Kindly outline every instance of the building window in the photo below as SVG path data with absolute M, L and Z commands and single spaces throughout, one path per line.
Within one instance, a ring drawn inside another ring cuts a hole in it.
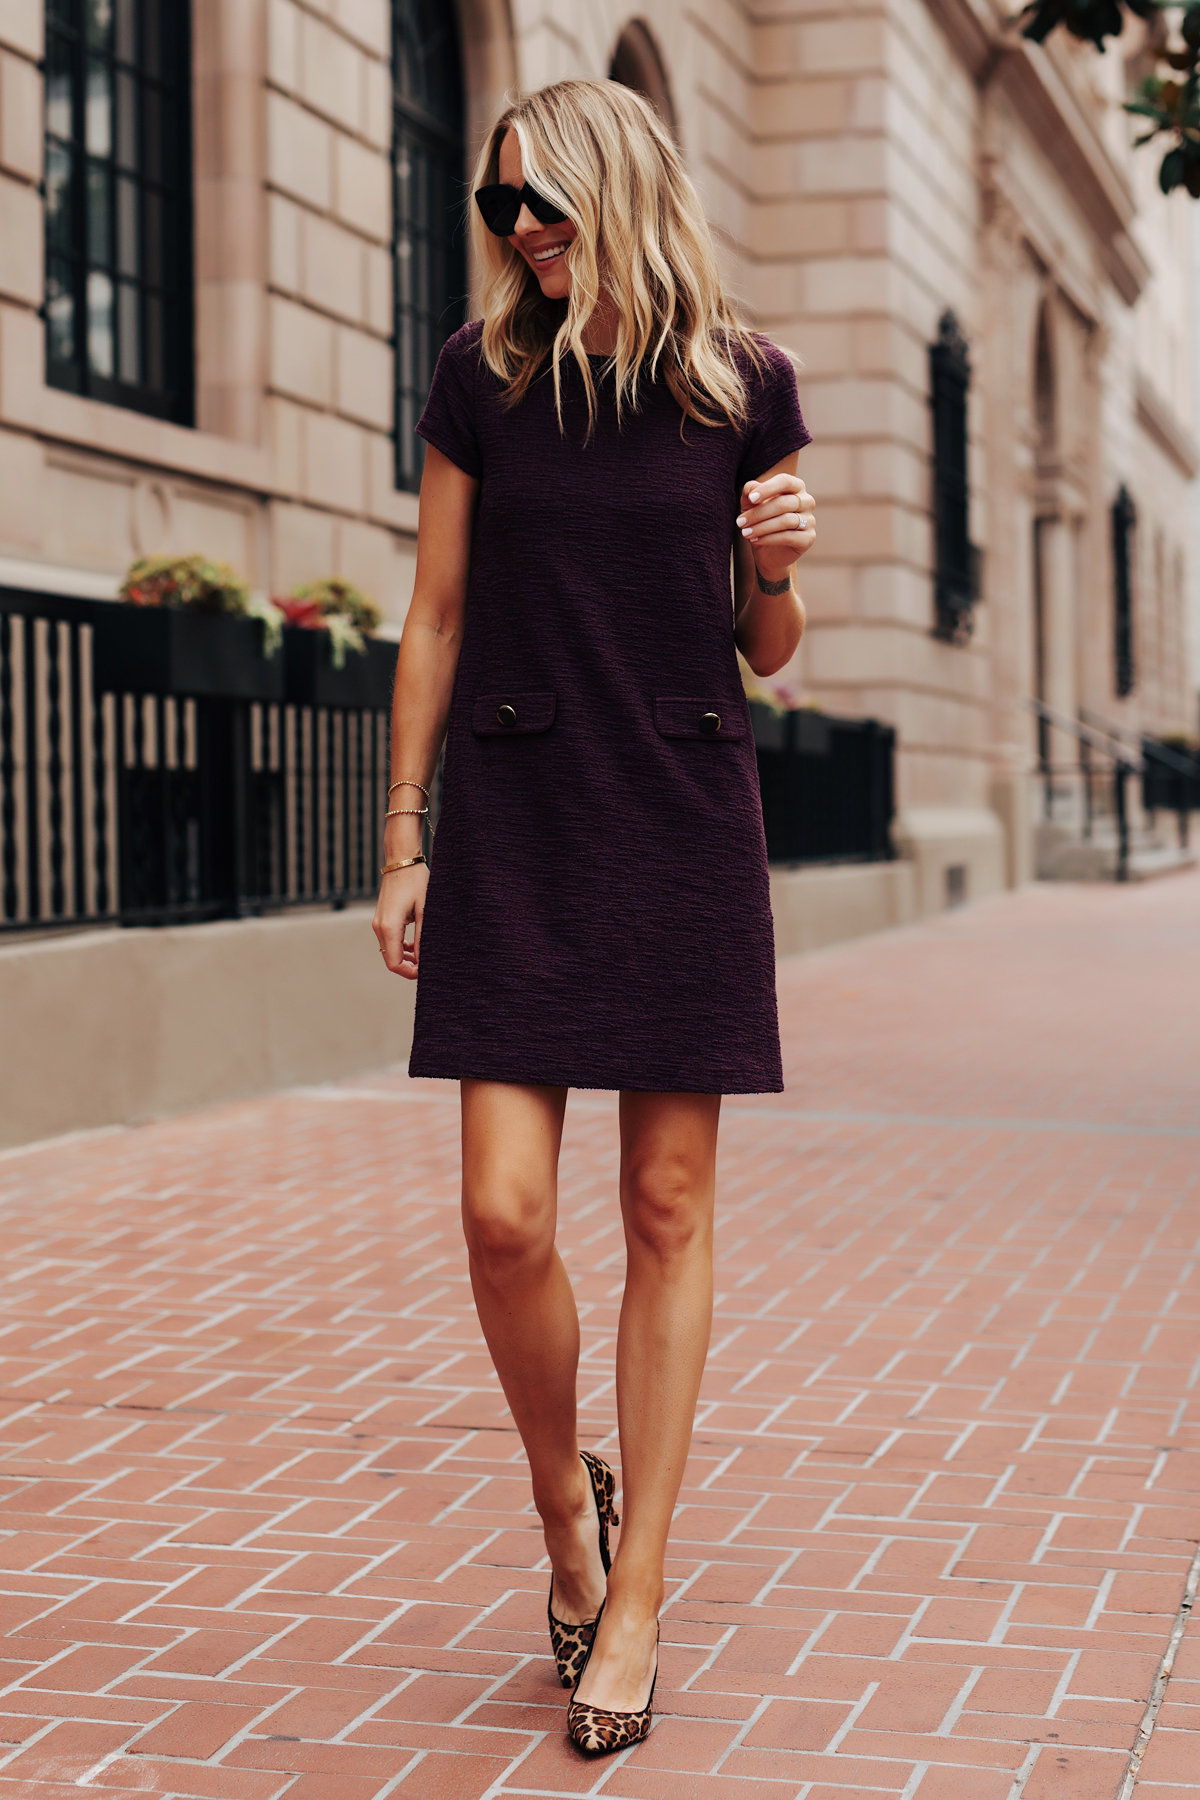
M 414 435 L 440 349 L 468 315 L 465 248 L 464 115 L 461 64 L 452 8 L 445 0 L 393 0 L 393 95 L 395 446 L 396 486 L 413 492 L 419 488 L 425 445 Z
M 193 423 L 190 29 L 188 0 L 46 0 L 45 181 L 47 381 L 52 385 L 183 424 Z
M 952 642 L 965 642 L 972 632 L 972 610 L 979 594 L 979 554 L 969 538 L 968 434 L 967 399 L 971 373 L 966 345 L 953 312 L 947 310 L 940 321 L 938 339 L 930 348 L 931 405 L 933 417 L 933 499 L 935 550 L 936 635 Z
M 1133 623 L 1132 545 L 1136 522 L 1136 506 L 1123 484 L 1111 508 L 1114 597 L 1114 660 L 1115 692 L 1118 697 L 1125 697 L 1132 693 L 1135 683 Z
M 663 124 L 677 141 L 678 137 L 675 113 L 665 66 L 650 31 L 642 21 L 634 19 L 628 23 L 618 38 L 609 69 L 609 78 L 639 92 L 650 102 Z

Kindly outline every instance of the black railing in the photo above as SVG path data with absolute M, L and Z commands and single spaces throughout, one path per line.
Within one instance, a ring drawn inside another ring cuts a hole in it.
M 1200 810 L 1200 753 L 1145 737 L 1142 741 L 1143 767 L 1143 806 L 1147 811 L 1168 810 L 1177 813 L 1181 847 L 1186 847 L 1188 839 L 1188 818 L 1191 811 Z
M 259 622 L 0 588 L 0 933 L 96 924 L 155 925 L 238 917 L 303 905 L 342 905 L 376 894 L 388 776 L 388 729 L 396 645 L 369 639 L 365 658 L 350 653 L 342 670 L 333 668 L 328 634 L 287 628 L 281 650 L 265 657 Z M 781 713 L 755 703 L 752 710 L 769 857 L 785 864 L 890 859 L 895 732 L 872 721 L 847 721 L 808 711 Z
M 889 860 L 894 856 L 889 832 L 894 813 L 894 729 L 872 720 L 846 720 L 808 710 L 776 711 L 761 703 L 751 703 L 769 861 L 777 863 L 800 863 Z
M 1037 699 L 1027 698 L 1024 704 L 1039 720 L 1039 773 L 1043 784 L 1045 821 L 1052 820 L 1057 779 L 1066 775 L 1080 783 L 1084 804 L 1083 835 L 1086 840 L 1092 836 L 1097 807 L 1096 782 L 1111 784 L 1111 807 L 1117 835 L 1117 864 L 1114 878 L 1121 883 L 1129 878 L 1130 842 L 1127 796 L 1128 779 L 1143 770 L 1140 751 L 1125 744 L 1121 730 L 1093 720 L 1085 712 L 1077 719 L 1060 712 Z M 1050 749 L 1050 727 L 1073 739 L 1077 749 L 1078 763 L 1055 762 Z
M 1145 811 L 1169 810 L 1176 813 L 1180 848 L 1187 849 L 1190 811 L 1200 809 L 1200 753 L 1185 745 L 1173 744 L 1136 731 L 1080 707 L 1080 719 L 1086 725 L 1101 730 L 1125 747 L 1125 755 L 1136 759 L 1135 765 L 1142 778 L 1142 803 Z
M 327 634 L 289 629 L 274 657 L 264 657 L 258 622 L 0 589 L 0 932 L 96 923 L 163 924 L 252 915 L 264 910 L 369 898 L 376 892 L 388 758 L 388 718 L 396 646 L 376 640 L 339 670 L 332 668 Z

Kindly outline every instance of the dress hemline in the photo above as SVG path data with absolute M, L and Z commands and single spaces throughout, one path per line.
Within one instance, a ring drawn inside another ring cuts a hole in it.
M 645 1093 L 699 1093 L 733 1097 L 749 1095 L 783 1093 L 785 1089 L 782 1079 L 768 1083 L 761 1081 L 716 1082 L 680 1079 L 638 1080 L 597 1078 L 594 1074 L 584 1077 L 559 1072 L 551 1077 L 544 1072 L 515 1074 L 509 1067 L 503 1071 L 464 1066 L 434 1059 L 410 1059 L 407 1072 L 412 1079 L 474 1080 L 519 1086 L 559 1087 L 580 1091 L 640 1092 Z

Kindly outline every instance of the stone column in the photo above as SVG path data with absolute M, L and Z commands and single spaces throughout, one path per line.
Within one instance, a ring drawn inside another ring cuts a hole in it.
M 1042 600 L 1043 697 L 1047 704 L 1059 712 L 1074 718 L 1077 704 L 1076 689 L 1074 545 L 1070 520 L 1057 514 L 1040 519 L 1041 592 Z
M 249 444 L 261 444 L 266 370 L 266 220 L 263 80 L 266 72 L 266 12 L 264 0 L 215 0 L 196 9 L 193 36 L 196 298 L 196 421 L 200 429 Z
M 1058 510 L 1040 515 L 1037 541 L 1041 608 L 1041 699 L 1058 713 L 1075 720 L 1079 703 L 1078 689 L 1076 531 L 1072 512 L 1060 502 Z M 1079 741 L 1069 732 L 1049 727 L 1049 753 L 1053 771 L 1054 821 L 1074 824 L 1078 791 Z

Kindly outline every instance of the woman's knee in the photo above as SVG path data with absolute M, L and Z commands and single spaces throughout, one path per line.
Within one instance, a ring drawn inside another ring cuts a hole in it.
M 486 1181 L 464 1186 L 463 1205 L 464 1232 L 471 1261 L 489 1282 L 499 1285 L 524 1277 L 550 1254 L 554 1240 L 554 1208 L 552 1198 L 538 1192 L 516 1177 L 494 1176 Z
M 707 1240 L 711 1232 L 712 1188 L 687 1157 L 657 1154 L 633 1159 L 623 1171 L 622 1195 L 627 1234 L 634 1243 L 665 1264 L 684 1254 L 698 1240 Z

